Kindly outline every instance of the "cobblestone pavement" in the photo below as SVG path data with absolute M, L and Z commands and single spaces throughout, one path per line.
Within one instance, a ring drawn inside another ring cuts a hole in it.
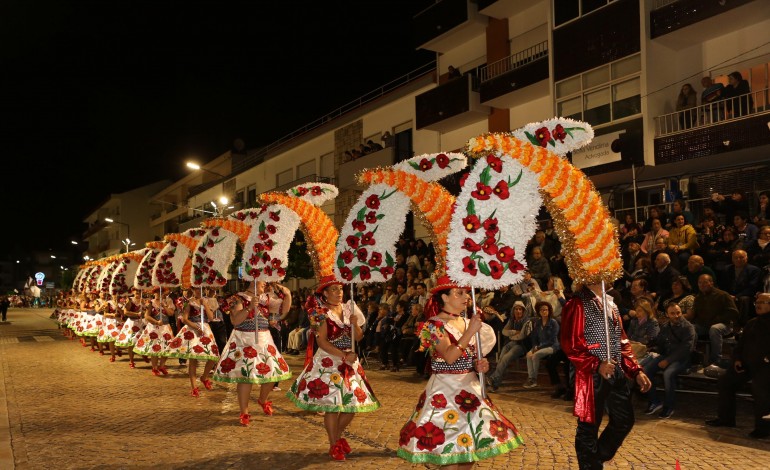
M 0 325 L 0 468 L 35 469 L 184 469 L 191 468 L 252 469 L 318 469 L 322 468 L 391 469 L 412 467 L 395 456 L 399 429 L 408 418 L 425 383 L 410 370 L 396 373 L 376 370 L 379 364 L 370 362 L 367 373 L 383 408 L 356 417 L 348 429 L 348 439 L 354 452 L 345 463 L 331 462 L 326 453 L 328 448 L 321 416 L 297 410 L 284 395 L 290 382 L 280 384 L 284 391 L 271 394 L 275 409 L 274 417 L 262 416 L 253 393 L 252 426 L 245 428 L 238 425 L 238 411 L 234 385 L 216 384 L 213 391 L 202 390 L 201 399 L 190 398 L 186 373 L 173 359 L 169 377 L 153 377 L 149 365 L 139 361 L 135 370 L 129 369 L 126 356 L 113 363 L 75 342 L 61 339 L 48 309 L 11 309 L 8 323 Z M 666 420 L 644 416 L 642 400 L 637 400 L 637 424 L 616 457 L 606 468 L 673 469 L 678 458 L 682 469 L 770 469 L 770 441 L 755 441 L 744 437 L 751 429 L 748 401 L 740 401 L 738 429 L 706 429 L 701 423 L 715 411 L 714 396 L 682 396 L 674 418 Z M 525 390 L 519 386 L 525 377 L 522 371 L 509 373 L 509 381 L 491 398 L 519 428 L 526 445 L 504 456 L 481 462 L 474 468 L 577 469 L 573 443 L 575 424 L 569 403 L 551 398 L 548 386 Z M 302 366 L 299 355 L 286 357 L 294 372 Z M 8 429 L 2 423 L 6 410 Z

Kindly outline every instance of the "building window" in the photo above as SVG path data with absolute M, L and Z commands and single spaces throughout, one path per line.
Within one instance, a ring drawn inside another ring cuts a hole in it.
M 582 16 L 592 12 L 617 0 L 553 0 L 554 24 L 556 28 L 568 22 L 576 19 Z
M 246 206 L 249 207 L 254 207 L 256 206 L 257 198 L 257 194 L 256 185 L 251 185 L 247 187 L 247 197 Z
M 293 181 L 294 180 L 293 175 L 293 169 L 289 169 L 279 173 L 276 176 L 276 187 L 279 188 Z
M 595 127 L 640 114 L 641 110 L 641 83 L 640 79 L 641 63 L 639 53 L 555 83 L 556 105 L 557 115 L 586 122 Z
M 316 167 L 315 160 L 311 160 L 301 164 L 297 166 L 297 178 L 298 180 L 308 176 L 315 175 L 316 173 Z

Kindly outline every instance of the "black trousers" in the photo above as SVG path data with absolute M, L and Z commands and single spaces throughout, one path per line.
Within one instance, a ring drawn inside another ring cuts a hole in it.
M 631 384 L 621 371 L 617 370 L 615 375 L 611 380 L 602 379 L 597 371 L 593 374 L 594 390 L 594 423 L 589 423 L 579 420 L 575 440 L 575 447 L 580 470 L 601 470 L 604 462 L 611 460 L 634 425 L 634 412 L 631 400 Z M 609 422 L 599 437 L 598 433 L 605 410 L 609 416 Z
M 751 380 L 751 391 L 754 402 L 754 426 L 756 431 L 770 431 L 770 421 L 761 418 L 770 412 L 770 395 L 768 391 L 770 387 L 770 364 L 764 363 L 752 370 L 748 368 L 742 373 L 737 373 L 732 365 L 727 368 L 725 374 L 719 378 L 718 385 L 719 390 L 718 401 L 718 416 L 720 420 L 734 424 L 736 416 L 736 392 Z

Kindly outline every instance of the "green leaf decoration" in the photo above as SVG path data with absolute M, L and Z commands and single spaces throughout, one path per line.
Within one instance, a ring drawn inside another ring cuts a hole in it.
M 540 142 L 536 139 L 534 135 L 529 133 L 530 132 L 525 131 L 525 134 L 528 139 L 530 142 L 531 143 L 536 146 L 540 146 Z
M 475 209 L 475 203 L 473 198 L 470 198 L 467 204 L 466 209 L 468 215 L 474 215 L 476 214 Z
M 366 211 L 367 211 L 368 207 L 364 205 L 358 212 L 356 217 L 358 221 L 364 220 Z
M 342 399 L 342 403 L 343 405 L 347 405 L 350 404 L 354 396 L 353 394 L 344 394 Z
M 523 174 L 523 170 L 520 170 L 520 172 L 516 179 L 512 182 L 510 181 L 510 177 L 509 175 L 508 182 L 508 186 L 509 188 L 516 185 L 521 179 Z
M 381 196 L 380 195 L 380 200 L 384 200 L 388 198 L 393 194 L 399 190 L 397 189 L 395 189 L 389 193 L 386 193 L 385 190 Z
M 266 230 L 266 225 L 264 220 L 260 223 L 258 231 L 263 232 Z
M 420 165 L 415 162 L 409 161 L 411 162 L 408 162 L 411 167 L 417 170 L 420 170 Z
M 452 450 L 454 446 L 454 443 L 450 443 L 445 446 L 444 447 L 441 453 L 444 454 L 450 453 Z
M 355 277 L 357 276 L 360 270 L 360 266 L 357 266 L 352 269 L 352 276 Z
M 343 259 L 342 258 L 340 254 L 337 259 L 337 263 L 336 263 L 338 268 L 340 268 L 344 267 L 345 264 Z
M 246 368 L 247 367 L 243 367 L 242 366 L 241 371 L 243 377 L 247 377 L 248 376 L 248 372 Z
M 494 442 L 494 438 L 488 437 L 480 439 L 477 445 L 477 449 L 481 449 L 487 447 L 488 447 Z
M 478 264 L 478 268 L 484 275 L 489 276 L 491 275 L 491 272 L 488 266 L 485 261 L 481 260 L 479 260 Z
M 379 220 L 385 217 L 385 214 L 379 214 L 375 217 Z
M 491 172 L 491 166 L 486 166 L 480 175 L 480 181 L 485 185 L 489 186 L 489 185 L 491 178 L 490 174 Z
M 555 146 L 555 141 L 552 137 L 548 142 L 550 146 Z
M 394 264 L 394 260 L 390 252 L 386 250 L 385 257 L 386 264 L 388 267 L 392 267 Z

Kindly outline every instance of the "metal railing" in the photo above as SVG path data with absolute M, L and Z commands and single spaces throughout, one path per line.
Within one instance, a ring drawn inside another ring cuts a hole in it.
M 770 113 L 770 108 L 768 104 L 768 89 L 761 90 L 684 110 L 655 117 L 656 137 L 660 137 L 712 126 L 753 115 Z
M 548 52 L 548 41 L 544 41 L 540 43 L 511 55 L 505 58 L 481 67 L 479 71 L 479 76 L 482 83 L 510 71 L 523 66 L 537 59 L 547 56 Z
M 653 5 L 653 10 L 656 10 L 664 7 L 673 3 L 675 3 L 680 0 L 655 0 L 654 7 Z

